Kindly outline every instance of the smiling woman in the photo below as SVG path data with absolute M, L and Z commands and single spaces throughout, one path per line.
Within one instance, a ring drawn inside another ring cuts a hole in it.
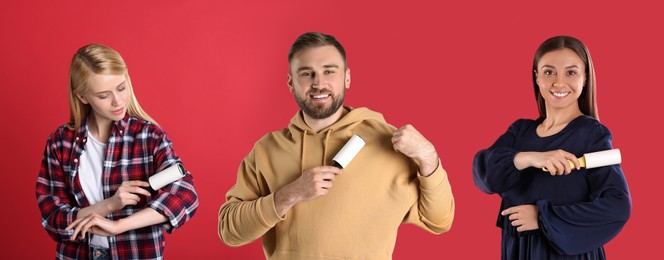
M 159 259 L 163 258 L 164 240 L 163 231 L 171 232 L 185 223 L 192 217 L 198 206 L 198 200 L 193 185 L 193 177 L 187 172 L 183 178 L 168 185 L 155 193 L 148 192 L 149 184 L 145 181 L 152 175 L 175 164 L 181 163 L 164 131 L 142 110 L 134 94 L 126 66 L 119 53 L 108 47 L 96 43 L 80 48 L 73 57 L 70 68 L 69 97 L 71 121 L 55 130 L 48 138 L 37 183 L 36 193 L 44 228 L 57 243 L 57 258 L 82 259 L 92 256 L 96 259 Z
M 583 90 L 585 79 L 585 66 L 583 60 L 570 49 L 566 48 L 549 52 L 543 55 L 539 62 L 536 81 L 542 98 L 545 100 L 545 104 L 550 104 L 546 108 L 553 110 L 556 109 L 563 109 L 571 107 L 576 103 Z
M 533 79 L 535 95 L 538 106 L 538 110 L 541 118 L 546 118 L 547 114 L 547 109 L 554 109 L 558 106 L 554 99 L 546 102 L 546 98 L 551 96 L 541 94 L 555 90 L 562 90 L 569 91 L 574 90 L 576 97 L 568 99 L 567 107 L 571 109 L 577 109 L 584 114 L 599 120 L 597 109 L 596 96 L 596 88 L 595 71 L 592 59 L 589 51 L 586 46 L 575 38 L 564 36 L 558 36 L 550 39 L 541 44 L 536 52 L 533 63 Z M 566 85 L 568 89 L 564 89 Z
M 631 197 L 620 164 L 590 169 L 581 168 L 577 158 L 585 153 L 612 149 L 612 136 L 609 130 L 598 121 L 595 97 L 595 76 L 591 57 L 586 47 L 577 39 L 565 35 L 547 39 L 537 50 L 533 64 L 533 83 L 540 116 L 537 120 L 518 119 L 491 147 L 477 152 L 473 165 L 474 180 L 477 187 L 484 192 L 500 194 L 502 200 L 497 226 L 502 228 L 502 259 L 605 259 L 604 245 L 617 235 L 629 218 L 631 211 Z M 543 172 L 541 167 L 548 167 L 550 174 Z

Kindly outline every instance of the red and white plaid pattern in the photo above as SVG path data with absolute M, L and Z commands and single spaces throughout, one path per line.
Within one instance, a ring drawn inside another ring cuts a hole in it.
M 57 259 L 82 259 L 89 258 L 89 246 L 86 240 L 74 242 L 69 241 L 74 230 L 63 230 L 75 220 L 79 209 L 89 206 L 78 177 L 79 158 L 85 148 L 88 126 L 85 122 L 78 131 L 73 131 L 63 126 L 54 131 L 48 138 L 36 187 L 36 195 L 41 214 L 42 224 L 50 236 L 57 242 L 56 255 Z M 104 198 L 112 197 L 123 181 L 136 180 L 147 181 L 150 176 L 180 161 L 165 133 L 158 125 L 133 117 L 127 116 L 113 125 L 103 163 L 102 185 Z M 163 258 L 164 242 L 163 231 L 170 232 L 186 223 L 194 214 L 199 204 L 193 184 L 193 176 L 187 171 L 186 176 L 180 180 L 166 186 L 158 193 L 145 200 L 141 200 L 138 205 L 127 205 L 123 209 L 105 216 L 111 220 L 119 220 L 148 207 L 167 217 L 168 221 L 163 224 L 145 227 L 109 237 L 110 252 L 112 259 L 159 259 Z

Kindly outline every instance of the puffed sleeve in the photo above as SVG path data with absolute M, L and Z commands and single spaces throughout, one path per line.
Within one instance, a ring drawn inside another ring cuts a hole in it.
M 517 152 L 515 145 L 516 136 L 524 120 L 518 120 L 510 126 L 506 132 L 498 138 L 492 146 L 486 149 L 479 151 L 475 156 L 473 163 L 473 179 L 476 186 L 482 191 L 489 194 L 496 193 L 500 193 L 508 190 L 518 183 L 521 173 L 514 165 L 514 158 Z
M 589 251 L 605 244 L 618 234 L 630 217 L 631 209 L 631 200 L 626 180 L 620 165 L 612 165 L 579 171 L 579 175 L 584 173 L 589 183 L 590 193 L 589 201 L 564 205 L 553 205 L 550 201 L 544 200 L 538 201 L 540 227 L 554 248 L 562 254 L 573 255 Z M 593 152 L 612 149 L 612 134 L 603 126 L 599 125 L 595 131 L 591 131 L 588 138 L 590 142 L 587 152 Z

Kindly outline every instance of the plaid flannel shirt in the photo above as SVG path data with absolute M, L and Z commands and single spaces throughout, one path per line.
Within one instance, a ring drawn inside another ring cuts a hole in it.
M 42 224 L 47 232 L 57 243 L 56 259 L 82 259 L 89 258 L 89 246 L 87 240 L 73 242 L 69 240 L 74 230 L 65 231 L 65 228 L 75 220 L 79 209 L 90 206 L 82 188 L 78 177 L 79 158 L 84 150 L 87 137 L 88 126 L 86 121 L 78 130 L 70 130 L 65 126 L 58 128 L 48 138 L 36 186 L 36 195 L 41 214 Z M 165 133 L 158 125 L 126 115 L 125 118 L 113 124 L 103 162 L 102 187 L 104 198 L 112 197 L 123 181 L 136 180 L 147 181 L 150 176 L 180 161 L 173 149 Z M 164 239 L 164 230 L 169 233 L 181 226 L 193 216 L 198 206 L 198 199 L 194 188 L 192 175 L 187 171 L 185 177 L 162 188 L 160 192 L 140 201 L 138 205 L 129 205 L 106 216 L 109 220 L 119 220 L 148 207 L 167 217 L 168 221 L 162 224 L 144 227 L 109 237 L 109 248 L 112 259 L 163 259 Z

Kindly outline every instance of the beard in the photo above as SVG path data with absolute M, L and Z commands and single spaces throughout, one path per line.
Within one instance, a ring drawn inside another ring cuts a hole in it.
M 294 95 L 296 102 L 303 112 L 314 119 L 323 119 L 328 117 L 334 114 L 343 104 L 345 96 L 346 88 L 344 87 L 341 95 L 331 95 L 332 103 L 328 106 L 325 104 L 317 103 L 310 99 L 301 99 L 295 92 Z M 328 93 L 324 91 L 316 91 L 314 90 L 307 93 L 306 97 L 313 95 Z

